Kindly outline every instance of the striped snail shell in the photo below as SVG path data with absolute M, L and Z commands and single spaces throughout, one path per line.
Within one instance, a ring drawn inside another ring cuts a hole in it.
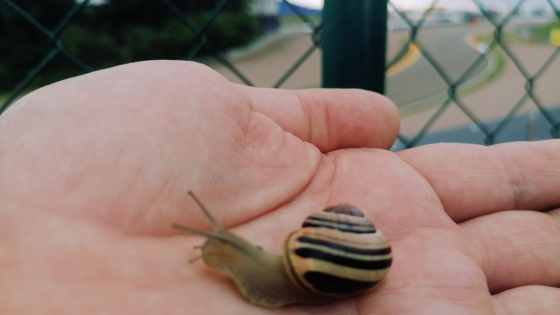
M 285 265 L 289 267 L 289 275 L 295 282 L 313 292 L 338 297 L 353 296 L 373 287 L 384 277 L 392 263 L 391 248 L 380 232 L 369 221 L 359 209 L 349 205 L 339 205 L 327 208 L 322 212 L 310 215 L 304 222 L 301 228 L 291 233 L 286 240 L 285 247 Z
M 230 232 L 220 225 L 193 193 L 188 193 L 204 212 L 212 227 L 212 231 L 200 231 L 175 223 L 173 227 L 189 234 L 203 235 L 207 238 L 202 247 L 202 259 L 206 265 L 226 275 L 235 283 L 243 297 L 249 302 L 262 307 L 272 308 L 292 304 L 318 304 L 327 303 L 339 298 L 351 297 L 368 291 L 384 278 L 392 263 L 391 248 L 383 236 L 365 216 L 362 211 L 352 206 L 343 204 L 327 208 L 320 212 L 308 216 L 299 229 L 289 234 L 284 242 L 284 255 L 274 255 Z

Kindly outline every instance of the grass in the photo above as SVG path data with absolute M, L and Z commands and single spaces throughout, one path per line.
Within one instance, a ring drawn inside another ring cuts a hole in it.
M 460 96 L 463 96 L 472 93 L 486 85 L 500 78 L 504 72 L 507 65 L 507 58 L 504 52 L 499 49 L 495 46 L 489 53 L 489 57 L 493 59 L 495 63 L 493 68 L 491 72 L 487 73 L 482 79 L 478 81 L 474 84 L 467 87 L 460 91 Z M 475 42 L 480 43 L 490 44 L 493 38 L 493 34 L 484 34 L 486 35 L 475 36 Z
M 299 16 L 295 15 L 285 15 L 287 16 L 282 16 L 280 19 L 281 26 L 287 26 L 292 25 L 305 24 L 305 23 Z M 315 25 L 319 25 L 321 21 L 321 16 L 319 15 L 310 15 L 306 17 L 315 23 Z
M 8 93 L 6 93 L 0 92 L 0 115 L 2 115 L 3 111 L 6 110 L 6 107 L 4 107 L 8 104 L 5 104 L 5 100 L 6 101 L 8 97 Z
M 9 94 L 8 92 L 7 92 L 0 92 L 0 105 L 1 107 L 8 98 Z
M 550 40 L 550 36 L 551 30 L 556 29 L 560 30 L 560 20 L 556 20 L 548 23 L 535 26 L 530 26 L 525 29 L 518 30 L 518 31 L 510 34 L 510 38 L 512 41 L 519 42 L 526 44 L 547 45 L 551 45 Z M 528 30 L 528 37 L 524 37 L 519 33 L 524 30 Z
M 495 59 L 496 63 L 495 70 L 489 74 L 487 78 L 485 79 L 486 83 L 488 83 L 497 80 L 503 73 L 507 65 L 505 53 L 500 50 L 496 49 L 492 50 L 492 54 Z
M 531 40 L 538 43 L 549 43 L 550 35 L 551 30 L 556 29 L 560 29 L 560 20 L 556 20 L 558 21 L 547 23 L 549 24 L 541 25 L 537 26 L 529 29 L 530 33 L 530 40 Z

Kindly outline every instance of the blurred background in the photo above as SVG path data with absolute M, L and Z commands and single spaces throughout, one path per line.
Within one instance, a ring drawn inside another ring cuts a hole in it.
M 384 93 L 398 105 L 402 116 L 401 133 L 394 149 L 445 141 L 489 144 L 508 141 L 551 138 L 560 136 L 560 0 L 303 0 L 41 0 L 0 0 L 0 114 L 21 96 L 37 88 L 58 80 L 123 63 L 152 59 L 172 59 L 193 60 L 207 64 L 233 81 L 255 86 L 288 88 L 337 87 L 364 88 Z

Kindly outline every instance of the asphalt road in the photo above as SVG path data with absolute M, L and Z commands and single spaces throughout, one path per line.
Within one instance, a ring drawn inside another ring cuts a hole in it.
M 423 56 L 413 65 L 397 75 L 387 78 L 387 95 L 395 101 L 401 108 L 428 99 L 437 94 L 445 93 L 449 86 L 430 62 L 428 58 L 435 60 L 441 69 L 448 75 L 450 80 L 455 81 L 474 63 L 479 54 L 475 49 L 466 43 L 466 39 L 470 32 L 471 27 L 466 25 L 450 26 L 422 29 L 419 34 L 418 41 L 423 49 L 428 53 L 429 57 Z M 481 72 L 487 64 L 486 60 L 474 69 L 469 77 L 473 78 Z

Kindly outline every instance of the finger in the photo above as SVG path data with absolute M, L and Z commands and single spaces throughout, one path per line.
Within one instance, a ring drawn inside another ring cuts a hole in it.
M 472 245 L 473 254 L 486 275 L 489 287 L 492 292 L 498 292 L 515 287 L 526 285 L 560 285 L 560 233 L 560 218 L 550 214 L 531 211 L 507 211 L 484 216 L 468 221 L 460 225 L 464 232 L 465 241 Z
M 454 220 L 459 221 L 502 210 L 524 209 L 537 210 L 554 208 L 560 204 L 560 194 L 557 193 L 560 188 L 560 140 L 550 140 L 548 141 L 510 143 L 487 147 L 472 145 L 446 144 L 426 146 L 400 152 L 400 156 L 411 165 L 428 180 L 440 198 L 447 212 Z
M 525 287 L 520 287 L 506 291 L 494 296 L 495 313 L 498 315 L 525 315 L 529 314 L 548 315 L 557 315 L 560 309 L 560 289 L 556 288 L 541 286 L 529 286 Z
M 303 140 L 314 144 L 324 152 L 342 148 L 355 147 L 368 147 L 389 148 L 395 140 L 399 127 L 399 120 L 398 111 L 391 101 L 379 94 L 362 90 L 303 90 L 293 91 L 283 90 L 243 87 L 252 101 L 253 109 L 266 115 L 272 119 L 286 130 L 294 134 Z

